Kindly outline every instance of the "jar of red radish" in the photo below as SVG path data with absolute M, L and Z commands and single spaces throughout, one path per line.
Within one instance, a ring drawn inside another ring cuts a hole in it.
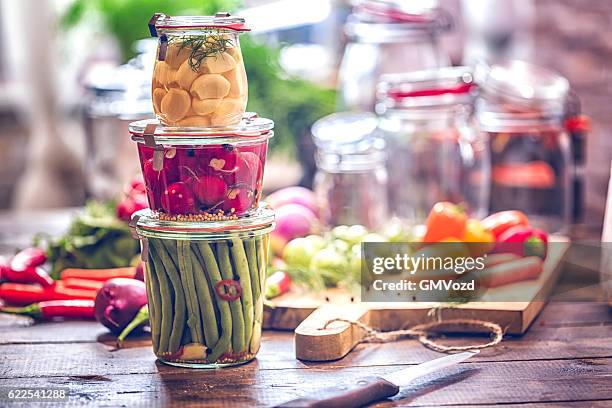
M 159 39 L 157 57 L 155 62 L 152 85 L 152 95 L 154 112 L 162 123 L 169 126 L 192 127 L 223 127 L 235 125 L 239 122 L 246 109 L 248 90 L 247 78 L 239 42 L 239 34 L 250 30 L 245 26 L 244 19 L 230 16 L 229 13 L 218 13 L 214 16 L 169 16 L 162 14 L 154 14 L 149 24 L 151 34 Z
M 163 220 L 148 209 L 135 213 L 130 224 L 141 241 L 142 257 L 144 262 L 153 350 L 156 356 L 166 364 L 190 368 L 219 368 L 245 363 L 253 359 L 260 348 L 269 239 L 269 234 L 274 226 L 274 211 L 262 205 L 249 216 L 239 220 L 190 223 Z
M 246 115 L 242 122 L 234 128 L 221 130 L 208 129 L 168 128 L 161 125 L 155 120 L 134 121 L 129 127 L 132 138 L 138 145 L 138 150 L 150 208 L 163 219 L 185 221 L 203 221 L 239 218 L 258 206 L 262 193 L 262 182 L 268 142 L 273 135 L 273 124 L 272 120 Z

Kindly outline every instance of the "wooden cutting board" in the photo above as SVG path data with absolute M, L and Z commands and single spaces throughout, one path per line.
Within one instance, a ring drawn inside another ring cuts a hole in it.
M 303 360 L 324 361 L 342 358 L 359 342 L 363 335 L 363 331 L 341 322 L 334 323 L 329 329 L 321 330 L 326 322 L 335 318 L 341 318 L 360 321 L 376 329 L 386 331 L 394 330 L 432 321 L 435 317 L 431 312 L 434 308 L 442 306 L 438 316 L 445 320 L 449 319 L 466 318 L 494 322 L 500 325 L 510 334 L 523 334 L 542 309 L 559 276 L 563 259 L 569 247 L 569 239 L 562 236 L 553 236 L 550 241 L 556 244 L 550 246 L 543 272 L 537 280 L 516 283 L 497 288 L 490 292 L 496 298 L 512 299 L 513 294 L 520 293 L 520 300 L 504 302 L 471 302 L 447 308 L 437 303 L 411 302 L 365 303 L 341 290 L 333 289 L 318 294 L 296 291 L 291 292 L 274 299 L 266 305 L 264 312 L 264 329 L 295 330 L 296 357 Z

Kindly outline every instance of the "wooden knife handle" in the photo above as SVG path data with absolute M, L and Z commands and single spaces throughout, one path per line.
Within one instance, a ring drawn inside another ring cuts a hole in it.
M 341 408 L 360 407 L 364 405 L 396 395 L 400 391 L 398 386 L 380 377 L 372 376 L 358 379 L 351 383 L 314 391 L 312 397 L 304 397 L 287 402 L 277 407 L 288 408 Z

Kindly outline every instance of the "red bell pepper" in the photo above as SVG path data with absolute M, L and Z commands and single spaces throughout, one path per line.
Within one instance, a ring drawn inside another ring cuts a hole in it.
M 64 269 L 61 273 L 61 279 L 63 280 L 73 278 L 92 280 L 103 282 L 115 278 L 135 278 L 136 267 L 116 267 L 118 268 L 100 269 L 90 269 L 70 268 Z
M 56 300 L 54 301 L 45 301 L 28 305 L 24 307 L 0 307 L 0 312 L 30 316 L 31 318 L 46 320 L 57 318 L 93 319 L 94 319 L 94 300 Z
M 527 226 L 529 223 L 527 217 L 523 212 L 514 210 L 504 211 L 495 213 L 482 220 L 482 226 L 487 230 L 493 233 L 497 241 L 501 235 L 509 229 L 516 226 Z
M 547 254 L 548 238 L 547 233 L 541 230 L 529 226 L 519 225 L 509 229 L 499 236 L 496 248 L 496 252 L 509 253 L 513 253 L 523 257 L 536 256 L 545 259 Z

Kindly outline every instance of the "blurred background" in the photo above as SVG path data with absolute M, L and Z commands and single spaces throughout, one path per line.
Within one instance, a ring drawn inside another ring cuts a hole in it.
M 0 0 L 0 208 L 19 210 L 83 205 L 89 198 L 112 199 L 139 170 L 135 144 L 130 141 L 126 123 L 151 116 L 150 81 L 157 43 L 149 37 L 147 22 L 155 11 L 171 15 L 212 14 L 221 9 L 245 17 L 254 31 L 240 38 L 249 80 L 249 110 L 273 119 L 276 124 L 264 185 L 270 190 L 297 183 L 310 187 L 315 169 L 309 128 L 318 118 L 348 106 L 341 94 L 351 88 L 339 76 L 348 40 L 346 24 L 354 4 L 340 0 L 171 0 Z M 612 25 L 612 2 L 577 0 L 443 0 L 417 2 L 442 8 L 449 27 L 441 30 L 435 45 L 453 66 L 483 60 L 492 62 L 518 58 L 553 69 L 567 78 L 581 102 L 582 111 L 593 120 L 585 151 L 583 221 L 594 225 L 602 222 L 612 151 L 612 116 L 609 111 L 612 104 Z M 370 64 L 367 55 L 360 61 L 349 65 L 355 69 Z M 409 56 L 395 55 L 398 61 Z M 415 58 L 428 58 L 423 53 Z

